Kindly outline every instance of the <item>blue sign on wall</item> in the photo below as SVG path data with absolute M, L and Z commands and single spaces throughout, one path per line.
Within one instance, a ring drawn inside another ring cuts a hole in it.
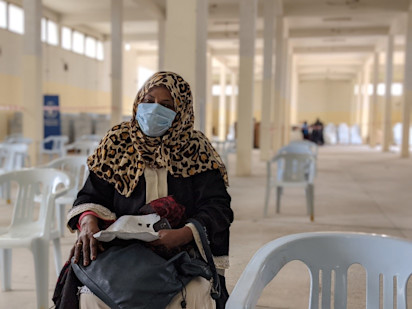
M 61 135 L 61 120 L 59 104 L 59 96 L 55 95 L 44 95 L 44 105 L 43 109 L 44 125 L 44 136 L 45 138 L 51 135 Z M 51 149 L 51 143 L 45 145 L 46 149 Z

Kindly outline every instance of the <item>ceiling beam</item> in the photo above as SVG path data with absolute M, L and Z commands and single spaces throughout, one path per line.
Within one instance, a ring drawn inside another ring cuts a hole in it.
M 385 36 L 389 34 L 390 28 L 388 27 L 363 27 L 361 28 L 358 27 L 354 28 L 316 28 L 310 29 L 306 28 L 302 29 L 289 29 L 289 39 L 298 39 L 334 37 L 350 37 L 373 36 Z
M 320 54 L 341 53 L 372 53 L 376 50 L 374 46 L 318 46 L 316 47 L 294 47 L 293 49 L 293 53 L 298 54 Z
M 111 14 L 110 10 L 90 10 L 88 11 L 83 11 L 80 15 L 79 13 L 73 14 L 62 14 L 60 20 L 61 23 L 67 25 L 73 25 L 87 23 L 99 23 L 104 22 L 111 23 Z M 141 9 L 129 8 L 123 8 L 123 21 L 152 21 L 153 17 L 148 15 L 145 11 Z

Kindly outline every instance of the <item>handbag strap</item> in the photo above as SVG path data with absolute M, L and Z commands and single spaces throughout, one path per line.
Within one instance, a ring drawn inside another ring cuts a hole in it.
M 213 281 L 211 294 L 212 298 L 216 300 L 220 297 L 221 291 L 220 280 L 216 269 L 211 251 L 207 237 L 205 228 L 200 224 L 200 222 L 195 219 L 191 218 L 192 219 L 188 219 L 188 222 L 192 223 L 196 228 L 199 234 L 202 245 L 206 256 L 207 262 L 211 270 L 213 277 Z

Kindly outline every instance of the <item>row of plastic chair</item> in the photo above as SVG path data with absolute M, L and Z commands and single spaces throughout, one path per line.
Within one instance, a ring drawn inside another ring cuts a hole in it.
M 267 162 L 267 174 L 265 198 L 264 211 L 264 216 L 267 216 L 269 202 L 272 189 L 276 189 L 276 213 L 280 213 L 280 202 L 284 187 L 304 187 L 306 194 L 307 213 L 310 217 L 310 221 L 314 221 L 314 179 L 316 175 L 318 147 L 315 143 L 308 141 L 295 141 L 281 148 L 273 158 Z
M 65 207 L 72 204 L 79 190 L 88 176 L 87 155 L 72 155 L 68 156 L 61 152 L 59 156 L 64 155 L 46 164 L 35 168 L 23 169 L 26 154 L 28 150 L 28 144 L 6 143 L 8 144 L 0 144 L 0 189 L 2 189 L 3 196 L 9 203 L 12 199 L 14 203 L 13 216 L 8 228 L 0 227 L 0 265 L 2 289 L 6 291 L 11 289 L 11 273 L 12 249 L 18 247 L 25 247 L 31 250 L 34 259 L 37 301 L 37 308 L 48 308 L 48 255 L 49 241 L 53 242 L 56 269 L 57 275 L 62 267 L 62 261 L 60 249 L 60 237 L 64 236 L 66 211 Z M 85 153 L 90 153 L 97 146 L 95 142 L 83 141 Z M 37 204 L 39 209 L 35 216 L 34 208 Z M 62 190 L 55 191 L 59 187 L 59 183 L 63 185 Z M 10 191 L 17 192 L 17 196 L 12 195 Z
M 12 248 L 27 248 L 32 252 L 34 261 L 37 302 L 37 308 L 48 308 L 48 297 L 49 241 L 53 242 L 56 269 L 57 275 L 62 267 L 62 261 L 60 247 L 60 234 L 53 224 L 53 217 L 55 200 L 67 193 L 70 187 L 70 176 L 65 172 L 48 168 L 30 168 L 17 171 L 8 172 L 0 175 L 0 185 L 7 183 L 11 183 L 18 186 L 16 198 L 14 200 L 14 205 L 13 214 L 10 225 L 6 228 L 0 228 L 0 262 L 2 290 L 6 291 L 11 289 Z M 36 209 L 35 196 L 40 194 L 41 197 L 38 204 L 38 215 Z

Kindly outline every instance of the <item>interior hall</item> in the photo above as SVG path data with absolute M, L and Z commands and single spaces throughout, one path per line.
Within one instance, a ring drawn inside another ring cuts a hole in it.
M 19 169 L 51 167 L 55 159 L 81 156 L 84 160 L 78 164 L 87 170 L 86 162 L 110 127 L 133 118 L 133 105 L 138 90 L 153 73 L 160 71 L 177 72 L 190 84 L 193 96 L 195 129 L 203 132 L 220 155 L 227 169 L 234 220 L 230 229 L 229 269 L 224 272 L 229 295 L 237 289 L 248 295 L 239 281 L 255 253 L 267 244 L 284 236 L 334 232 L 385 235 L 412 242 L 412 179 L 410 106 L 412 99 L 412 0 L 63 0 L 0 0 L 0 284 L 0 308 L 50 308 L 59 270 L 68 257 L 77 237 L 66 227 L 65 217 L 87 175 L 77 181 L 70 194 L 57 200 L 47 235 L 47 264 L 36 264 L 33 258 L 36 254 L 30 244 L 2 243 L 2 237 L 15 222 L 16 187 L 1 183 L 2 175 Z M 266 286 L 257 301 L 256 308 L 307 308 L 311 298 L 313 275 L 302 261 L 297 260 L 286 264 Z M 368 273 L 360 262 L 353 262 L 347 274 L 347 308 L 364 308 L 368 298 Z M 325 298 L 319 308 L 346 308 L 327 304 L 340 298 L 332 287 L 332 300 Z M 41 216 L 40 201 L 36 200 L 30 214 Z M 384 302 L 379 308 L 396 308 Z M 400 283 L 394 285 L 394 293 L 399 292 Z M 338 282 L 335 269 L 331 281 Z M 404 291 L 407 296 L 411 288 L 409 283 Z M 384 281 L 380 279 L 381 299 Z M 402 256 L 404 252 L 393 252 L 394 256 Z M 323 277 L 321 285 L 330 282 Z M 238 302 L 229 308 L 240 308 Z

